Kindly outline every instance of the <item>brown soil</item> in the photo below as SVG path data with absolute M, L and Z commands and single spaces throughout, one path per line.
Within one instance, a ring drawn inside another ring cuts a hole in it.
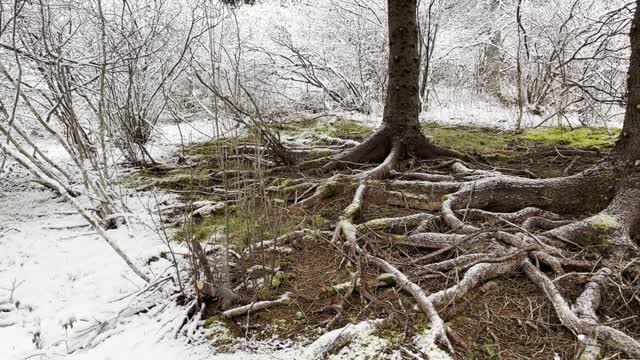
M 424 315 L 414 308 L 415 302 L 410 296 L 394 288 L 375 288 L 378 269 L 362 264 L 362 284 L 371 294 L 362 294 L 356 291 L 347 300 L 340 294 L 328 294 L 324 289 L 349 281 L 352 268 L 347 267 L 345 250 L 331 244 L 328 237 L 305 242 L 298 242 L 290 254 L 257 253 L 255 263 L 278 266 L 287 276 L 278 287 L 270 286 L 272 279 L 270 275 L 265 277 L 266 288 L 259 291 L 246 291 L 241 294 L 250 299 L 274 299 L 290 291 L 294 300 L 290 305 L 277 307 L 253 315 L 228 321 L 235 334 L 240 336 L 250 333 L 252 337 L 292 339 L 298 337 L 315 338 L 323 332 L 327 323 L 336 313 L 327 310 L 330 305 L 344 304 L 344 312 L 334 327 L 369 318 L 385 318 L 390 320 L 378 334 L 392 340 L 392 348 L 413 348 L 411 337 L 427 325 Z M 556 354 L 563 359 L 571 359 L 580 351 L 573 335 L 561 325 L 545 295 L 525 277 L 516 273 L 512 276 L 496 279 L 492 288 L 480 296 L 476 292 L 447 306 L 441 312 L 448 323 L 466 343 L 466 347 L 458 343 L 455 357 L 459 359 L 552 359 Z M 537 144 L 526 149 L 518 148 L 515 156 L 478 157 L 474 167 L 494 169 L 523 176 L 551 177 L 575 174 L 601 161 L 606 154 Z M 385 234 L 365 233 L 363 243 L 372 254 L 382 254 L 429 293 L 438 291 L 455 284 L 455 274 L 419 279 L 410 276 L 420 270 L 420 265 L 409 265 L 409 261 L 429 251 L 386 243 Z M 637 338 L 640 334 L 640 317 L 628 318 L 634 314 L 640 314 L 640 299 L 632 290 L 612 286 L 606 293 L 600 313 L 603 322 L 609 319 L 628 319 L 615 326 Z M 369 187 L 364 206 L 354 223 L 359 223 L 378 218 L 404 216 L 422 212 L 414 209 L 392 206 L 384 202 L 385 185 Z M 351 184 L 303 216 L 319 215 L 328 221 L 320 230 L 331 230 L 345 207 L 349 205 L 355 184 Z M 568 299 L 573 300 L 584 286 L 568 279 L 559 282 L 559 286 Z M 276 177 L 296 179 L 303 175 L 312 179 L 317 175 L 302 173 L 292 169 L 287 169 L 266 178 L 267 183 Z M 433 167 L 440 163 L 432 161 L 416 162 L 400 164 L 402 168 Z M 245 274 L 239 270 L 253 264 L 245 264 L 231 273 L 233 288 L 241 282 Z M 570 217 L 582 217 L 584 214 L 566 214 Z

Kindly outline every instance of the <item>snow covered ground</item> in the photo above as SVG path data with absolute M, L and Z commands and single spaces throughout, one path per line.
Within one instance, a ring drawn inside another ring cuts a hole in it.
M 104 241 L 85 226 L 86 222 L 65 202 L 48 191 L 29 190 L 3 193 L 0 200 L 0 298 L 18 304 L 17 309 L 6 308 L 0 315 L 0 359 L 19 359 L 42 353 L 42 358 L 93 359 L 161 359 L 196 358 L 199 351 L 203 356 L 207 353 L 201 349 L 183 346 L 179 341 L 153 342 L 154 332 L 158 331 L 155 320 L 144 315 L 136 316 L 123 325 L 122 332 L 87 352 L 81 351 L 70 356 L 66 354 L 66 348 L 74 339 L 73 329 L 64 325 L 72 323 L 76 329 L 93 320 L 110 318 L 126 304 L 127 299 L 117 300 L 139 289 L 142 283 Z M 138 265 L 142 264 L 165 248 L 153 231 L 139 223 L 132 223 L 128 233 L 125 227 L 110 232 Z M 168 264 L 158 261 L 147 269 L 159 275 Z M 130 202 L 133 209 L 142 210 L 142 204 L 136 199 Z
M 97 321 L 110 319 L 127 305 L 128 295 L 138 290 L 143 284 L 104 241 L 94 233 L 68 203 L 51 192 L 27 183 L 29 176 L 16 168 L 10 175 L 2 179 L 0 198 L 0 359 L 7 360 L 32 358 L 99 359 L 196 359 L 208 357 L 209 349 L 205 347 L 184 346 L 184 342 L 170 337 L 156 343 L 161 326 L 155 318 L 143 314 L 123 319 L 111 337 L 94 348 L 68 355 L 66 351 L 85 339 L 78 337 L 78 329 Z M 148 195 L 140 194 L 126 198 L 131 209 L 141 219 L 110 233 L 136 264 L 143 265 L 166 248 L 154 231 L 153 222 L 146 209 L 156 203 Z M 152 275 L 159 275 L 168 268 L 168 261 L 161 259 L 145 268 Z M 62 152 L 50 146 L 47 151 L 58 160 L 63 160 Z
M 167 307 L 157 307 L 134 316 L 118 316 L 122 310 L 136 306 L 133 296 L 144 284 L 102 238 L 98 236 L 64 199 L 32 182 L 26 171 L 12 165 L 14 170 L 0 179 L 0 360 L 39 359 L 103 360 L 149 359 L 159 360 L 190 359 L 281 359 L 304 358 L 303 347 L 290 343 L 234 340 L 233 352 L 221 353 L 206 340 L 197 345 L 189 344 L 184 337 L 174 337 L 176 321 L 185 310 L 169 298 Z M 171 269 L 169 261 L 157 256 L 167 248 L 155 231 L 154 221 L 148 209 L 154 208 L 157 201 L 172 200 L 173 196 L 164 194 L 130 193 L 124 197 L 127 207 L 139 217 L 124 227 L 108 231 L 129 257 L 154 280 Z M 173 124 L 164 124 L 155 137 L 150 150 L 159 161 L 170 161 L 181 144 L 209 140 L 215 132 L 207 122 L 194 122 L 179 129 Z M 69 162 L 63 150 L 54 143 L 45 139 L 41 143 L 49 157 L 62 164 Z M 94 340 L 91 330 L 102 323 L 110 328 Z M 225 329 L 201 330 L 201 339 L 216 331 L 223 337 Z M 167 296 L 156 293 L 150 301 L 167 300 Z M 346 349 L 335 356 L 343 359 Z M 186 251 L 175 244 L 176 252 Z
M 206 346 L 185 346 L 184 341 L 170 337 L 157 341 L 161 326 L 155 318 L 143 314 L 122 320 L 110 338 L 89 350 L 80 350 L 68 356 L 67 349 L 73 346 L 83 325 L 113 318 L 129 301 L 128 295 L 138 290 L 143 284 L 114 252 L 105 241 L 94 233 L 68 203 L 48 190 L 43 190 L 28 181 L 31 177 L 15 166 L 12 172 L 0 179 L 0 359 L 7 360 L 32 358 L 55 359 L 197 359 L 209 357 L 210 351 Z M 167 249 L 154 231 L 153 220 L 146 209 L 156 203 L 146 194 L 136 194 L 126 199 L 131 210 L 141 218 L 127 226 L 109 232 L 137 265 L 144 266 L 148 259 Z M 159 158 L 167 158 L 181 142 L 176 125 L 167 124 L 157 137 L 152 150 Z M 205 140 L 213 135 L 213 129 L 202 123 L 195 123 L 181 130 L 186 142 Z M 41 143 L 50 157 L 61 165 L 69 160 L 60 147 L 46 138 Z M 161 259 L 145 268 L 153 276 L 166 271 L 168 261 Z
M 108 338 L 94 347 L 68 352 L 90 339 L 79 330 L 100 321 L 109 321 L 130 304 L 129 296 L 139 290 L 143 284 L 104 241 L 86 227 L 83 219 L 75 213 L 71 206 L 49 191 L 33 189 L 2 193 L 0 212 L 0 305 L 0 356 L 1 360 L 36 359 L 114 360 L 139 359 L 169 360 L 180 359 L 248 360 L 253 359 L 305 359 L 304 349 L 300 345 L 282 344 L 256 343 L 239 340 L 237 345 L 238 351 L 227 353 L 216 353 L 216 349 L 205 343 L 197 345 L 187 344 L 183 337 L 175 338 L 164 320 L 179 315 L 180 307 L 169 307 L 166 314 L 144 313 L 119 320 L 114 329 L 107 332 Z M 166 249 L 149 225 L 151 219 L 141 216 L 140 222 L 132 222 L 128 230 L 124 227 L 109 232 L 137 265 L 144 266 L 148 259 Z M 381 338 L 376 343 L 370 340 L 354 341 L 353 348 L 348 347 L 333 355 L 335 359 L 365 358 L 372 351 L 379 350 Z M 148 196 L 130 198 L 129 206 L 135 213 L 144 214 L 150 203 Z M 144 268 L 153 276 L 168 270 L 169 262 L 161 258 Z

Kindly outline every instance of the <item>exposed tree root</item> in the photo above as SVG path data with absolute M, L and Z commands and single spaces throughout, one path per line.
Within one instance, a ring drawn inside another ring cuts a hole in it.
M 400 151 L 399 155 L 410 154 L 422 158 L 436 158 L 449 157 L 461 159 L 466 159 L 466 156 L 458 152 L 438 146 L 434 144 L 418 131 L 408 131 L 407 134 L 399 134 L 390 127 L 384 126 L 365 141 L 352 148 L 333 157 L 332 161 L 326 164 L 322 168 L 324 172 L 336 169 L 345 163 L 362 163 L 382 160 L 390 153 L 394 152 L 393 148 L 398 146 Z
M 382 324 L 383 320 L 369 320 L 361 322 L 357 324 L 349 324 L 344 327 L 326 333 L 311 344 L 305 349 L 305 356 L 309 359 L 323 359 L 333 351 L 351 342 L 354 337 L 359 336 L 367 336 L 375 330 L 377 325 Z
M 375 256 L 367 255 L 367 260 L 373 263 L 384 271 L 392 274 L 395 278 L 398 285 L 399 286 L 413 296 L 421 310 L 422 310 L 431 322 L 431 326 L 428 332 L 429 334 L 426 339 L 427 343 L 422 346 L 427 347 L 431 347 L 435 346 L 436 341 L 440 341 L 453 353 L 453 347 L 447 335 L 450 330 L 438 313 L 432 299 L 426 295 L 425 291 L 416 284 L 412 282 L 401 272 L 396 268 L 384 260 Z
M 609 270 L 605 268 L 596 274 L 587 285 L 584 291 L 576 301 L 575 309 L 572 309 L 551 280 L 528 261 L 524 261 L 521 266 L 529 278 L 544 291 L 552 304 L 562 324 L 578 335 L 588 336 L 583 354 L 590 359 L 598 358 L 600 351 L 597 341 L 601 341 L 612 348 L 626 353 L 630 356 L 636 358 L 640 357 L 640 342 L 612 327 L 598 324 L 595 312 L 600 302 L 601 290 L 605 285 Z
M 321 300 L 336 296 L 337 300 L 312 313 L 328 315 L 320 323 L 328 331 L 305 351 L 313 358 L 321 358 L 348 342 L 358 334 L 373 331 L 375 321 L 366 321 L 334 330 L 355 307 L 379 304 L 377 297 L 395 286 L 409 294 L 431 324 L 413 337 L 417 349 L 424 352 L 443 352 L 439 344 L 451 354 L 456 347 L 468 348 L 468 343 L 445 323 L 442 315 L 467 310 L 459 307 L 471 298 L 484 296 L 483 286 L 501 281 L 495 279 L 522 271 L 545 292 L 563 324 L 578 336 L 583 359 L 596 359 L 609 349 L 623 351 L 632 356 L 638 356 L 637 340 L 610 326 L 599 324 L 597 312 L 608 277 L 636 271 L 633 263 L 621 269 L 620 260 L 629 256 L 623 253 L 637 248 L 631 239 L 637 228 L 638 210 L 629 206 L 636 201 L 617 197 L 607 206 L 607 199 L 619 189 L 610 169 L 603 166 L 570 176 L 544 179 L 524 178 L 492 170 L 474 169 L 460 161 L 447 161 L 411 169 L 413 161 L 408 168 L 400 160 L 409 153 L 418 156 L 460 156 L 449 152 L 441 153 L 430 144 L 422 153 L 411 141 L 398 140 L 381 131 L 368 140 L 358 144 L 331 138 L 320 139 L 326 143 L 349 149 L 333 157 L 323 170 L 337 170 L 344 164 L 357 164 L 348 172 L 338 172 L 323 180 L 306 177 L 274 180 L 265 187 L 272 194 L 285 196 L 295 212 L 304 207 L 305 215 L 334 202 L 334 196 L 352 190 L 352 201 L 335 213 L 333 231 L 296 230 L 275 239 L 255 242 L 244 248 L 244 255 L 290 256 L 319 236 L 341 256 L 340 269 L 345 265 L 352 279 L 325 288 Z M 615 273 L 604 268 L 593 275 L 571 309 L 551 280 L 539 270 L 539 266 L 561 277 L 577 268 L 588 274 L 600 267 L 614 268 Z M 277 271 L 275 265 L 268 268 L 252 268 L 241 276 L 244 283 L 233 290 L 256 292 L 268 282 L 265 272 Z M 257 302 L 224 311 L 225 318 L 247 315 L 269 307 L 287 305 L 288 295 L 279 299 Z M 366 206 L 372 193 L 377 206 L 385 206 L 384 214 L 391 217 L 371 216 L 372 210 Z M 202 291 L 206 294 L 219 290 L 205 282 Z M 588 255 L 593 247 L 601 250 L 597 261 Z M 638 194 L 630 190 L 625 195 L 635 200 Z M 372 265 L 386 274 L 371 274 Z M 362 162 L 381 161 L 378 165 L 366 166 Z M 403 210 L 397 216 L 393 212 L 394 206 Z M 257 150 L 246 146 L 247 155 Z M 430 284 L 430 293 L 420 285 Z M 284 248 L 288 253 L 273 254 Z M 368 284 L 373 275 L 376 281 Z
M 494 277 L 515 272 L 522 263 L 528 275 L 532 278 L 529 258 L 547 265 L 558 275 L 564 272 L 563 265 L 570 265 L 571 261 L 563 258 L 566 250 L 587 245 L 597 237 L 607 236 L 608 246 L 625 249 L 634 248 L 629 236 L 631 225 L 623 220 L 636 217 L 630 215 L 619 217 L 608 215 L 609 208 L 621 206 L 615 203 L 601 213 L 580 221 L 564 220 L 553 211 L 560 209 L 582 211 L 590 209 L 612 190 L 613 184 L 606 168 L 588 171 L 569 177 L 550 179 L 529 179 L 505 175 L 492 171 L 470 169 L 460 163 L 451 165 L 451 174 L 403 173 L 389 170 L 389 164 L 396 161 L 397 146 L 378 167 L 353 177 L 361 181 L 352 203 L 345 211 L 338 226 L 346 241 L 359 249 L 366 259 L 394 277 L 396 284 L 412 295 L 431 322 L 429 341 L 441 341 L 452 351 L 452 346 L 447 335 L 448 329 L 436 309 L 480 286 Z M 426 265 L 420 274 L 466 271 L 459 283 L 451 287 L 429 295 L 399 270 L 384 259 L 369 254 L 358 246 L 358 233 L 367 230 L 403 233 L 419 230 L 402 241 L 397 239 L 391 243 L 438 250 L 418 260 L 424 261 L 433 260 L 459 247 L 473 248 L 483 244 L 487 246 L 483 252 L 469 253 Z M 606 337 L 606 345 L 636 355 L 637 341 L 613 328 L 599 325 L 595 316 L 607 271 L 603 270 L 594 277 L 577 301 L 573 316 L 580 320 L 562 323 L 575 330 L 589 330 L 583 353 L 584 358 L 596 358 L 602 350 L 592 332 L 597 328 L 600 337 Z M 401 189 L 410 193 L 387 191 L 384 198 L 388 204 L 417 209 L 436 210 L 434 205 L 441 197 L 439 209 L 444 223 L 453 233 L 423 232 L 419 224 L 435 220 L 436 216 L 424 213 L 402 217 L 375 219 L 353 227 L 354 214 L 360 210 L 367 184 L 361 180 L 370 178 L 372 174 L 377 178 L 392 176 L 397 179 L 389 182 L 392 188 Z M 482 231 L 485 225 L 508 227 L 509 231 Z M 512 249 L 507 251 L 495 241 L 502 242 Z M 484 209 L 497 208 L 508 210 L 499 212 Z M 591 322 L 590 328 L 581 327 L 584 322 Z M 543 234 L 535 235 L 530 231 L 543 230 Z M 466 222 L 485 223 L 481 227 Z M 551 298 L 558 311 L 559 302 Z M 537 279 L 539 284 L 553 284 Z M 350 160 L 363 160 L 355 155 Z M 566 317 L 560 309 L 559 317 Z M 543 287 L 548 295 L 550 289 Z
M 366 229 L 376 230 L 395 233 L 405 234 L 418 227 L 422 223 L 433 218 L 433 215 L 424 213 L 401 217 L 387 218 L 380 218 L 366 222 L 357 226 L 358 231 L 362 231 Z

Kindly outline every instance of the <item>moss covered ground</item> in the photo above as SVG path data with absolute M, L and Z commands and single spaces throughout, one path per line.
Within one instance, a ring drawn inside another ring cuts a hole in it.
M 306 183 L 318 176 L 311 170 L 292 167 L 262 175 L 258 182 L 255 176 L 241 174 L 253 169 L 251 161 L 235 160 L 226 164 L 225 168 L 237 172 L 227 177 L 226 188 L 220 179 L 220 160 L 229 156 L 238 145 L 255 142 L 259 137 L 250 129 L 238 138 L 212 141 L 187 147 L 180 154 L 187 159 L 181 166 L 137 171 L 126 179 L 127 185 L 144 190 L 155 188 L 179 194 L 179 201 L 184 204 L 192 204 L 197 201 L 221 202 L 220 192 L 214 193 L 212 189 L 244 190 L 249 195 L 213 213 L 189 217 L 193 207 L 182 208 L 174 215 L 174 241 L 195 240 L 228 243 L 237 249 L 302 228 L 330 231 L 350 199 L 351 186 L 336 186 L 336 195 L 310 213 L 291 205 L 293 197 L 310 190 Z M 612 147 L 620 134 L 619 130 L 592 128 L 569 129 L 552 127 L 528 130 L 521 134 L 497 129 L 468 126 L 449 126 L 427 122 L 422 130 L 434 143 L 476 156 L 481 165 L 499 169 L 524 169 L 532 171 L 536 177 L 561 176 L 571 167 L 569 173 L 575 173 L 590 166 Z M 326 239 L 317 238 L 296 248 L 292 253 L 272 254 L 258 253 L 263 264 L 278 265 L 282 270 L 274 276 L 265 279 L 264 285 L 247 295 L 258 300 L 274 299 L 286 292 L 297 294 L 296 304 L 259 313 L 251 321 L 257 325 L 269 326 L 276 337 L 289 338 L 321 325 L 328 315 L 317 312 L 318 308 L 331 305 L 340 294 L 328 296 L 322 290 L 349 281 L 350 273 L 340 265 L 343 255 L 340 249 L 331 247 Z M 379 333 L 392 347 L 401 345 L 411 338 L 407 333 L 416 333 L 426 326 L 426 321 L 420 312 L 409 308 L 386 308 L 381 305 L 370 308 L 352 305 L 342 314 L 345 322 L 357 322 L 361 317 L 397 314 L 401 311 L 408 311 L 407 318 L 413 319 L 413 324 L 404 324 L 401 318 L 390 322 L 389 328 L 380 329 Z M 283 138 L 309 132 L 363 142 L 375 130 L 352 119 L 340 118 L 329 121 L 314 120 L 273 125 Z M 486 358 L 496 358 L 506 345 L 475 330 L 485 325 L 470 327 L 465 324 L 484 319 L 474 319 L 456 322 L 455 318 L 449 323 L 467 337 L 479 340 L 469 354 L 481 354 Z M 385 190 L 372 187 L 365 208 L 357 221 L 397 215 L 401 208 L 389 209 L 380 196 Z M 218 327 L 223 330 L 243 326 L 239 320 L 221 322 L 212 317 L 205 322 L 205 327 Z M 569 156 L 558 155 L 558 149 L 575 149 L 593 150 L 576 162 Z M 393 292 L 381 290 L 373 295 L 396 305 L 399 295 Z M 594 240 L 594 246 L 601 246 L 606 242 L 607 222 L 594 224 L 603 234 Z M 496 300 L 482 304 L 492 311 L 487 320 L 501 319 Z M 328 156 L 330 152 L 319 150 L 311 153 L 306 160 Z M 220 349 L 226 349 L 235 332 L 216 345 Z M 375 276 L 364 275 L 363 281 L 373 283 Z M 443 287 L 435 282 L 424 287 L 434 289 Z M 540 339 L 538 347 L 544 349 L 547 344 Z M 473 303 L 473 299 L 459 299 L 465 302 Z M 518 342 L 516 338 L 508 337 L 509 341 Z M 515 352 L 518 347 L 509 345 Z M 324 145 L 320 139 L 316 145 Z M 520 307 L 514 307 L 516 313 Z
M 470 126 L 449 126 L 433 123 L 423 124 L 423 131 L 434 143 L 460 151 L 474 154 L 497 155 L 507 159 L 522 157 L 533 146 L 559 146 L 601 150 L 605 151 L 612 146 L 621 132 L 617 129 L 592 128 L 582 127 L 573 129 L 553 127 L 530 129 L 521 134 L 496 129 Z M 250 130 L 238 138 L 217 140 L 187 147 L 182 153 L 190 159 L 191 165 L 172 168 L 150 169 L 141 170 L 127 177 L 126 185 L 144 190 L 155 188 L 180 194 L 180 202 L 206 201 L 220 201 L 220 196 L 206 193 L 209 188 L 220 185 L 213 175 L 220 170 L 219 166 L 221 155 L 230 151 L 240 144 L 257 140 L 254 131 Z M 176 240 L 184 240 L 191 237 L 201 241 L 209 240 L 214 234 L 220 234 L 235 244 L 245 244 L 253 238 L 268 238 L 285 232 L 302 222 L 315 226 L 322 226 L 328 222 L 321 216 L 309 217 L 292 215 L 285 210 L 284 200 L 275 197 L 252 208 L 260 208 L 259 214 L 242 207 L 231 206 L 225 211 L 193 218 L 189 223 L 181 226 L 176 233 Z M 339 118 L 332 121 L 311 120 L 273 125 L 271 129 L 290 136 L 306 132 L 322 133 L 329 136 L 362 141 L 375 132 L 370 127 L 351 119 Z M 310 154 L 308 159 L 316 159 L 331 154 L 320 150 Z M 275 227 L 264 217 L 277 215 L 282 218 Z M 279 184 L 296 180 L 285 177 L 274 181 Z M 250 164 L 237 163 L 232 168 L 250 168 Z

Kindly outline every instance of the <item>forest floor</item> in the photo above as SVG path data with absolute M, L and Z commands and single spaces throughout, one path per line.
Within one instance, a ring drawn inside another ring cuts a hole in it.
M 0 313 L 0 359 L 50 358 L 89 359 L 188 359 L 211 358 L 211 348 L 218 359 L 300 358 L 301 346 L 321 335 L 330 321 L 332 329 L 367 319 L 389 319 L 375 333 L 361 338 L 333 354 L 333 358 L 365 358 L 377 353 L 379 357 L 402 358 L 416 353 L 411 340 L 429 323 L 412 298 L 378 278 L 380 271 L 370 264 L 361 268 L 361 287 L 370 291 L 367 295 L 356 292 L 344 297 L 344 284 L 351 280 L 353 269 L 346 265 L 344 251 L 330 242 L 334 224 L 351 201 L 354 184 L 338 185 L 330 198 L 309 210 L 291 204 L 308 193 L 309 189 L 281 191 L 322 178 L 309 168 L 275 168 L 267 157 L 260 159 L 260 168 L 256 169 L 256 156 L 238 151 L 256 139 L 250 131 L 232 139 L 206 141 L 212 137 L 198 130 L 183 147 L 175 130 L 169 130 L 155 151 L 165 166 L 148 170 L 121 169 L 128 173 L 122 192 L 129 192 L 128 205 L 140 218 L 127 228 L 112 230 L 128 254 L 138 263 L 145 263 L 154 274 L 165 272 L 170 263 L 159 255 L 167 249 L 157 236 L 152 209 L 163 208 L 163 220 L 177 252 L 186 251 L 181 242 L 195 237 L 207 249 L 223 244 L 239 253 L 224 277 L 246 300 L 272 300 L 288 293 L 293 300 L 286 305 L 230 320 L 219 316 L 219 309 L 210 307 L 203 323 L 207 341 L 186 345 L 187 339 L 157 336 L 164 331 L 158 318 L 141 314 L 121 322 L 105 341 L 90 349 L 66 354 L 78 339 L 73 337 L 86 321 L 111 318 L 140 286 L 130 271 L 60 198 L 22 183 L 16 174 L 11 185 L 0 188 L 0 299 L 9 296 L 21 302 L 18 311 Z M 545 295 L 521 274 L 496 278 L 477 291 L 451 303 L 441 310 L 442 317 L 463 340 L 456 350 L 456 358 L 572 358 L 578 352 L 574 336 L 560 324 Z M 423 130 L 435 142 L 469 154 L 474 168 L 495 170 L 514 175 L 541 178 L 575 174 L 602 160 L 615 140 L 619 130 L 582 128 L 573 129 L 545 128 L 515 134 L 494 129 L 426 124 Z M 370 220 L 439 211 L 439 203 L 420 208 L 406 198 L 387 196 L 395 190 L 385 181 L 372 183 L 355 224 L 361 224 L 368 248 L 403 266 L 405 273 L 429 293 L 454 285 L 459 278 L 457 274 L 421 274 L 419 263 L 407 265 L 407 259 L 419 259 L 434 250 L 404 245 L 402 228 L 393 235 L 380 232 Z M 289 144 L 326 146 L 317 134 L 360 141 L 372 134 L 372 129 L 357 122 L 338 118 L 327 121 L 308 121 L 277 126 Z M 627 296 L 611 286 L 605 294 L 600 312 L 604 319 L 625 319 L 616 325 L 636 339 L 640 337 L 640 303 L 626 303 Z M 314 233 L 286 246 L 260 246 L 262 242 L 299 229 L 311 229 Z M 567 297 L 574 298 L 583 286 L 568 275 L 555 283 Z M 407 161 L 400 164 L 401 169 L 442 168 L 444 161 Z M 200 215 L 190 215 L 204 204 L 216 204 L 239 193 L 231 205 Z M 330 152 L 316 151 L 307 155 L 306 167 Z M 248 268 L 261 264 L 265 270 L 246 277 Z M 343 304 L 343 313 L 333 321 L 337 304 Z M 563 213 L 563 218 L 582 218 L 586 214 Z
M 256 168 L 257 155 L 245 152 L 256 136 L 250 132 L 237 138 L 185 147 L 180 153 L 182 165 L 138 172 L 128 179 L 129 185 L 140 190 L 155 188 L 178 194 L 180 201 L 191 205 L 182 211 L 166 213 L 166 223 L 177 224 L 177 241 L 195 238 L 206 246 L 225 245 L 239 253 L 225 277 L 230 286 L 251 301 L 273 300 L 290 293 L 294 300 L 290 304 L 230 320 L 218 316 L 220 309 L 209 307 L 206 324 L 227 327 L 234 337 L 303 342 L 319 337 L 324 331 L 369 319 L 387 319 L 384 326 L 334 355 L 339 358 L 354 354 L 375 354 L 390 358 L 410 356 L 419 352 L 411 342 L 429 322 L 412 297 L 380 280 L 380 270 L 370 264 L 360 269 L 361 288 L 369 291 L 344 294 L 355 270 L 347 264 L 344 249 L 332 243 L 332 232 L 344 209 L 350 204 L 357 183 L 338 184 L 327 199 L 310 209 L 297 206 L 296 202 L 313 192 L 306 184 L 326 180 L 327 176 L 314 173 L 315 160 L 327 155 L 322 149 L 310 152 L 301 167 L 275 167 L 265 154 L 260 169 Z M 441 310 L 444 320 L 462 338 L 457 347 L 456 358 L 572 358 L 580 351 L 574 336 L 560 322 L 544 294 L 522 274 L 496 278 L 477 291 L 451 302 Z M 434 142 L 468 154 L 474 168 L 533 178 L 559 177 L 578 173 L 601 161 L 614 143 L 619 131 L 614 129 L 578 128 L 574 129 L 542 128 L 516 134 L 490 128 L 424 124 L 424 131 Z M 362 209 L 353 222 L 360 227 L 369 251 L 391 260 L 429 294 L 457 284 L 461 276 L 457 272 L 425 274 L 419 262 L 412 264 L 410 260 L 428 256 L 434 249 L 416 247 L 403 241 L 407 231 L 396 229 L 395 235 L 376 228 L 376 219 L 439 212 L 441 201 L 419 205 L 409 199 L 388 195 L 397 192 L 387 180 L 370 183 Z M 362 142 L 373 130 L 352 120 L 336 118 L 330 121 L 312 121 L 278 125 L 282 138 L 291 146 L 312 146 L 317 149 L 329 145 L 317 134 Z M 629 295 L 612 288 L 604 296 L 601 312 L 605 319 L 627 319 L 619 326 L 634 338 L 640 337 L 640 321 L 633 314 L 640 311 L 640 303 L 628 304 Z M 205 202 L 217 203 L 230 194 L 242 194 L 229 206 L 203 216 L 186 217 Z M 311 229 L 314 234 L 282 246 L 261 246 L 264 241 L 301 229 Z M 445 169 L 446 160 L 426 161 L 409 160 L 400 164 L 400 170 Z M 575 298 L 583 285 L 570 275 L 559 279 L 556 284 L 568 298 Z M 565 219 L 579 219 L 587 215 L 554 208 Z M 219 351 L 233 351 L 229 341 L 215 344 Z M 266 270 L 247 277 L 247 270 L 258 265 Z M 353 164 L 355 170 L 367 165 Z M 337 306 L 343 308 L 336 317 Z

